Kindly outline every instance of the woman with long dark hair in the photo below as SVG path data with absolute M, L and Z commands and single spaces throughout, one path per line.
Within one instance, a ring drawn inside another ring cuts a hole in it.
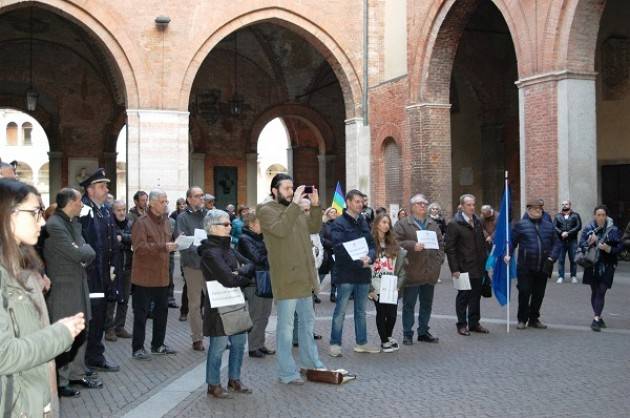
M 43 222 L 43 212 L 36 189 L 17 180 L 0 178 L 0 414 L 4 416 L 18 416 L 39 417 L 52 415 L 53 390 L 55 384 L 54 369 L 48 363 L 71 346 L 74 339 L 85 327 L 83 313 L 60 320 L 53 325 L 49 325 L 39 277 L 42 265 L 33 247 L 37 242 Z
M 381 303 L 379 299 L 381 276 L 386 275 L 393 275 L 398 277 L 397 287 L 400 290 L 405 278 L 404 264 L 406 255 L 406 250 L 400 247 L 392 230 L 391 218 L 385 213 L 380 213 L 373 222 L 372 233 L 376 250 L 376 257 L 372 267 L 372 289 L 369 295 L 376 307 L 376 320 L 377 328 L 381 342 L 381 350 L 386 353 L 395 351 L 399 349 L 399 344 L 392 336 L 397 316 L 397 304 L 389 304 Z
M 591 326 L 592 330 L 598 332 L 607 327 L 601 316 L 603 309 L 607 290 L 611 288 L 618 260 L 618 255 L 623 249 L 622 233 L 613 223 L 612 219 L 608 215 L 608 208 L 604 205 L 599 205 L 594 210 L 593 221 L 582 230 L 579 246 L 585 253 L 590 248 L 595 248 L 596 254 L 596 261 L 594 265 L 584 270 L 583 283 L 591 286 L 591 303 L 594 315 Z

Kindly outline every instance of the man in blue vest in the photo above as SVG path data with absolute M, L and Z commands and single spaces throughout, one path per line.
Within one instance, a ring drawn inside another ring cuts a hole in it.
M 79 184 L 86 190 L 82 200 L 84 205 L 79 218 L 82 225 L 82 233 L 86 242 L 95 250 L 96 256 L 93 262 L 87 266 L 88 284 L 90 295 L 92 317 L 89 324 L 88 337 L 85 360 L 88 367 L 105 372 L 114 372 L 119 370 L 119 366 L 109 363 L 105 358 L 104 354 L 105 348 L 102 341 L 105 329 L 107 300 L 117 300 L 119 291 L 118 281 L 112 281 L 111 267 L 113 266 L 114 254 L 118 247 L 116 243 L 116 228 L 110 212 L 105 204 L 109 190 L 107 185 L 110 181 L 106 176 L 104 168 L 98 168 L 93 174 Z

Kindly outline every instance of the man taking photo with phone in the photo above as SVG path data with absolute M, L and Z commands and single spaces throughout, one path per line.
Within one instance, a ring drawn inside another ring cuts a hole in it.
M 304 384 L 292 355 L 292 340 L 294 321 L 294 314 L 297 310 L 299 318 L 299 350 L 303 368 L 325 368 L 319 358 L 317 347 L 313 339 L 314 321 L 314 312 L 311 295 L 319 290 L 319 281 L 314 262 L 311 247 L 310 234 L 320 232 L 322 216 L 317 189 L 313 188 L 310 194 L 304 194 L 305 186 L 300 186 L 294 191 L 292 178 L 288 174 L 280 173 L 272 178 L 270 199 L 257 207 L 257 212 L 268 253 L 273 294 L 277 308 L 277 318 L 276 343 L 279 379 L 283 384 Z M 310 199 L 312 206 L 309 214 L 304 213 L 299 204 L 306 196 Z

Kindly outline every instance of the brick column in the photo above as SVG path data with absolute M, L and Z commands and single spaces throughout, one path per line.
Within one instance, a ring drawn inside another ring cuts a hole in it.
M 587 219 L 597 200 L 596 106 L 595 101 L 595 74 L 580 74 L 563 71 L 536 75 L 518 81 L 519 93 L 520 149 L 521 173 L 521 212 L 528 199 L 541 197 L 545 200 L 545 207 L 548 212 L 555 213 L 558 209 L 560 202 L 565 199 L 572 200 L 575 210 Z
M 202 188 L 206 193 L 205 182 L 205 153 L 191 153 L 190 156 L 190 175 L 189 186 L 197 186 Z
M 165 191 L 168 195 L 169 200 L 173 201 L 180 196 L 184 196 L 188 187 L 189 177 L 189 112 L 157 110 L 153 109 L 127 109 L 128 121 L 128 201 L 131 202 L 133 194 L 140 189 L 148 191 L 154 188 L 159 188 Z
M 49 190 L 50 202 L 52 203 L 56 197 L 56 195 L 62 187 L 62 167 L 63 153 L 58 151 L 48 151 L 49 161 Z
M 111 180 L 108 186 L 110 192 L 114 197 L 118 196 L 117 185 L 117 166 L 116 162 L 117 152 L 104 152 L 102 159 L 102 166 L 107 174 Z
M 371 144 L 370 137 L 370 130 L 369 126 L 364 126 L 362 118 L 353 118 L 345 121 L 345 137 L 346 145 L 345 149 L 346 157 L 346 183 L 344 192 L 353 189 L 357 189 L 368 195 L 368 200 L 372 201 L 370 186 L 370 180 L 371 176 L 370 169 Z
M 257 187 L 258 165 L 258 153 L 255 152 L 245 153 L 246 158 L 247 194 L 247 205 L 251 208 L 255 208 L 257 201 Z
M 450 104 L 434 103 L 422 103 L 406 106 L 409 124 L 409 132 L 408 151 L 401 154 L 407 156 L 403 162 L 403 180 L 410 183 L 403 189 L 408 191 L 410 196 L 416 193 L 424 193 L 430 201 L 438 201 L 449 216 L 454 209 L 452 198 L 452 164 L 451 145 Z

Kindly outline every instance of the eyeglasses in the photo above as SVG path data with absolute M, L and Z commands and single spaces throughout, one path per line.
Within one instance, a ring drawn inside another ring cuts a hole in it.
M 40 221 L 44 213 L 44 211 L 42 207 L 37 207 L 31 210 L 25 209 L 15 209 L 14 212 L 26 212 L 31 213 L 36 222 Z
M 426 207 L 428 204 L 428 202 L 416 202 L 413 204 L 421 205 L 419 206 Z
M 222 223 L 215 223 L 211 224 L 214 225 L 226 227 L 226 228 L 231 226 L 231 223 L 229 222 L 224 222 Z
M 202 194 L 194 194 L 196 195 L 191 195 L 192 198 L 203 198 L 204 195 Z

